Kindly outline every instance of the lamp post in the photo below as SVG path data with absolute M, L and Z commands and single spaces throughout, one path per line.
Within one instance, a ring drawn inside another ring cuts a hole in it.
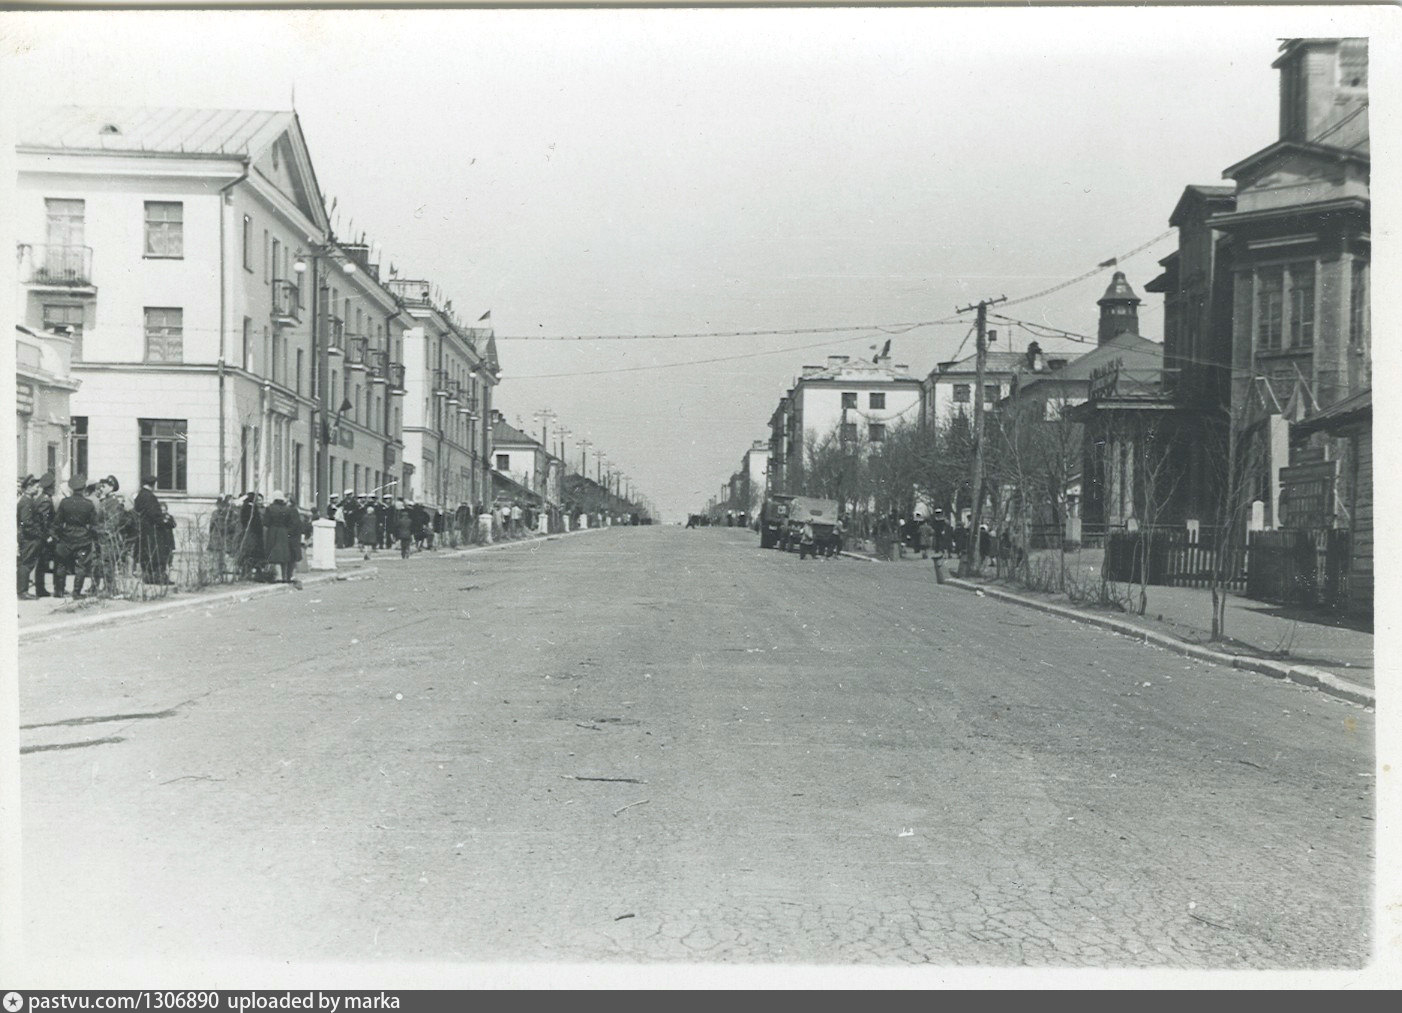
M 327 517 L 329 503 L 330 473 L 329 447 L 331 431 L 328 391 L 330 375 L 330 337 L 323 334 L 322 292 L 325 282 L 315 267 L 324 258 L 337 262 L 345 274 L 355 274 L 356 264 L 330 243 L 319 243 L 308 236 L 310 252 L 299 251 L 293 266 L 295 273 L 304 278 L 311 267 L 312 308 L 311 327 L 314 357 L 317 363 L 316 402 L 318 406 L 316 436 L 317 453 L 315 490 L 316 496 L 316 518 L 313 522 L 313 533 L 311 569 L 335 570 L 335 523 Z

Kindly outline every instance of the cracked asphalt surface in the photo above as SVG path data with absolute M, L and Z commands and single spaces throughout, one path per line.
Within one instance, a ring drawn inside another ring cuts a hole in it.
M 21 645 L 24 928 L 32 955 L 147 960 L 654 962 L 1208 968 L 1354 968 L 1369 961 L 1373 867 L 1373 713 L 1286 683 L 1201 663 L 1093 628 L 933 584 L 930 572 L 760 550 L 747 530 L 655 528 L 601 531 L 453 559 L 430 555 L 382 566 L 379 576 Z

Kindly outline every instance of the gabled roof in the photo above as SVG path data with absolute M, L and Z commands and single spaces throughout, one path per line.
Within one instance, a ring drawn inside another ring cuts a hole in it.
M 1187 217 L 1194 205 L 1206 205 L 1210 213 L 1221 209 L 1222 205 L 1234 204 L 1236 187 L 1228 185 L 1207 185 L 1189 184 L 1184 190 L 1169 219 L 1170 226 L 1179 227 Z
M 98 151 L 245 156 L 257 156 L 292 126 L 296 115 L 290 111 L 65 106 L 39 109 L 20 127 L 18 145 L 22 148 L 47 148 L 74 151 Z
M 1274 143 L 1223 170 L 1223 177 L 1240 180 L 1265 163 L 1274 159 L 1279 155 L 1290 153 L 1302 154 L 1329 162 L 1354 161 L 1366 165 L 1370 164 L 1370 155 L 1365 151 L 1355 148 L 1340 148 L 1325 144 L 1281 140 Z
M 506 422 L 504 418 L 493 419 L 492 430 L 493 444 L 497 446 L 529 446 L 534 449 L 545 450 L 544 446 L 537 440 Z
M 1015 372 L 1020 364 L 1025 361 L 1025 354 L 1016 352 L 988 351 L 985 360 L 985 372 L 992 374 L 1009 374 Z M 977 356 L 974 354 L 959 360 L 941 363 L 931 372 L 930 377 L 937 378 L 950 374 L 975 374 Z

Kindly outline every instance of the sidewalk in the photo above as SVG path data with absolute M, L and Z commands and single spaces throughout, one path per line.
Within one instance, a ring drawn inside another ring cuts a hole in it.
M 1236 666 L 1326 689 L 1322 683 L 1341 683 L 1335 695 L 1371 704 L 1375 689 L 1373 633 L 1338 622 L 1326 613 L 1263 602 L 1229 593 L 1225 616 L 1226 640 L 1211 641 L 1211 599 L 1209 590 L 1149 585 L 1145 616 L 1072 603 L 1065 595 L 1034 591 L 988 575 L 967 580 L 954 578 L 958 561 L 946 560 L 946 585 L 982 592 L 1007 601 L 1067 614 L 1133 635 L 1145 634 L 1157 643 L 1200 657 L 1213 656 Z M 849 554 L 902 568 L 924 567 L 933 583 L 933 563 L 909 552 L 904 560 L 884 561 L 861 552 Z
M 195 590 L 175 590 L 147 600 L 95 597 L 76 600 L 49 597 L 35 600 L 16 601 L 18 638 L 24 640 L 115 623 L 153 617 L 184 608 L 207 607 L 241 601 L 270 594 L 294 592 L 294 585 L 247 581 L 215 584 Z M 382 566 L 426 558 L 456 558 L 472 553 L 564 537 L 562 533 L 549 535 L 534 534 L 515 539 L 500 540 L 490 545 L 473 545 L 412 553 L 408 559 L 401 558 L 398 548 L 378 550 L 366 561 L 362 549 L 337 549 L 335 571 L 305 571 L 296 575 L 304 588 L 329 582 L 372 578 Z

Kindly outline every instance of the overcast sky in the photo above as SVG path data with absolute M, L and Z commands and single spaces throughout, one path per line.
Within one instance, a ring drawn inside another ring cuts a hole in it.
M 340 235 L 363 232 L 404 275 L 434 279 L 468 322 L 490 309 L 505 373 L 497 404 L 529 425 L 542 406 L 605 451 L 671 520 L 701 507 L 737 466 L 801 366 L 832 353 L 861 354 L 890 335 L 876 331 L 675 340 L 544 342 L 515 337 L 818 328 L 940 319 L 980 296 L 1026 294 L 1079 274 L 1160 234 L 1184 185 L 1221 182 L 1220 170 L 1276 139 L 1278 37 L 1361 32 L 1321 23 L 1318 10 L 670 10 L 0 14 L 8 39 L 4 68 L 29 101 L 286 109 L 295 100 L 323 191 L 336 199 Z M 1008 313 L 1092 335 L 1107 272 Z M 893 356 L 921 374 L 956 351 L 968 328 L 963 322 L 893 335 Z M 1141 291 L 1173 244 L 1167 239 L 1121 265 L 1146 300 L 1142 332 L 1161 337 L 1161 300 Z M 994 347 L 1023 349 L 1029 335 L 1015 331 Z M 651 369 L 635 368 L 721 357 L 728 361 Z

